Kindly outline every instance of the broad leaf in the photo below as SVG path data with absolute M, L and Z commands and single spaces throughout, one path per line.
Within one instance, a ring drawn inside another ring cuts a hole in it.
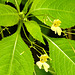
M 11 36 L 5 38 L 1 41 L 0 42 L 0 75 L 33 75 L 34 64 L 33 60 L 32 55 L 28 47 L 24 42 L 21 37 L 20 34 L 16 33 Z M 21 55 L 19 54 L 23 52 L 23 51 L 25 51 L 25 53 Z
M 56 71 L 57 75 L 75 75 L 75 56 L 73 51 L 68 42 L 67 39 L 61 39 L 61 38 L 60 39 L 56 38 L 57 39 L 49 38 L 47 36 L 44 35 L 48 39 L 48 43 L 49 43 L 49 49 L 51 49 L 49 51 L 50 52 L 50 56 L 52 58 L 52 61 L 51 61 L 52 65 L 55 70 Z M 72 42 L 70 41 L 72 43 L 74 44 L 75 43 L 73 40 Z M 55 41 L 53 42 L 53 41 Z M 55 44 L 55 43 L 57 43 Z M 52 39 L 52 40 L 51 39 Z M 52 41 L 53 40 L 53 41 Z M 54 42 L 55 42 L 55 43 Z
M 73 40 L 62 38 L 49 38 L 56 43 L 64 52 L 66 55 L 67 53 L 67 56 L 71 59 L 72 59 L 73 62 L 75 62 L 75 55 L 73 49 L 75 50 L 75 41 Z
M 17 10 L 16 10 L 10 6 L 8 5 L 0 4 L 0 26 L 11 26 L 18 23 L 19 19 L 19 14 L 18 16 Z
M 44 43 L 41 31 L 40 26 L 36 23 L 38 22 L 32 21 L 28 21 L 24 23 L 28 31 L 33 37 L 34 38 L 37 40 L 42 41 L 40 42 Z
M 69 1 L 65 0 L 61 0 L 63 1 L 57 0 L 34 0 L 33 4 L 32 5 L 31 9 L 29 13 L 30 15 L 32 13 L 34 15 L 40 20 L 43 22 L 44 22 L 44 19 L 48 19 L 48 17 L 53 21 L 55 19 L 60 19 L 62 23 L 61 26 L 63 28 L 68 28 L 75 25 L 75 9 L 74 11 L 75 7 L 75 0 L 67 0 Z M 47 23 L 46 24 L 50 26 L 51 26 L 51 24 L 49 20 L 45 22 Z

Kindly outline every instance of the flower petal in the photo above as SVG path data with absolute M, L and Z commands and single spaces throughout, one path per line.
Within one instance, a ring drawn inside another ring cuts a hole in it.
M 57 27 L 56 32 L 57 30 L 58 35 L 60 36 L 62 31 L 60 27 Z
M 56 30 L 57 26 L 56 28 L 53 24 L 51 27 L 52 32 L 53 31 L 55 31 L 55 35 L 56 34 Z
M 41 69 L 41 68 L 43 64 L 43 62 L 42 64 L 39 60 L 37 63 L 36 61 L 37 66 Z
M 53 25 L 52 24 L 51 29 L 52 31 L 56 31 L 56 27 Z
M 51 67 L 45 62 L 44 61 L 43 66 L 46 72 L 48 72 L 48 68 Z

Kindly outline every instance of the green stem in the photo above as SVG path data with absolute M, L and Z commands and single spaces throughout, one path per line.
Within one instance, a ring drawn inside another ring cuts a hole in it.
M 20 9 L 18 4 L 16 0 L 15 1 L 16 7 L 19 13 L 20 13 Z
M 3 39 L 3 37 L 4 37 L 2 28 L 1 27 L 0 25 L 0 30 L 1 32 L 0 33 Z
M 35 47 L 36 47 L 41 51 L 43 52 L 42 48 L 41 50 L 40 47 L 37 46 L 40 46 L 34 43 Z
M 34 48 L 38 53 L 43 54 L 39 51 L 34 47 L 33 46 L 33 41 L 32 44 L 30 47 L 30 48 Z M 23 38 L 27 43 L 28 41 L 27 40 Z M 24 51 L 20 54 L 21 56 L 24 52 Z M 29 42 L 29 44 L 30 44 L 30 43 Z
M 48 71 L 54 75 L 56 75 L 56 72 L 55 72 L 51 70 Z
M 2 30 L 1 33 L 2 39 L 4 37 L 3 32 Z
M 66 35 L 65 36 L 65 32 L 64 33 L 65 37 L 66 36 L 68 42 L 69 42 L 69 43 L 71 47 L 75 54 L 75 49 L 74 48 L 68 39 L 67 35 Z
M 39 15 L 34 15 L 36 16 L 32 15 L 28 16 L 27 14 L 28 18 L 31 17 L 40 16 L 44 16 L 42 15 L 47 16 L 49 15 L 46 14 L 37 14 Z
M 32 44 L 32 42 L 28 37 L 23 26 L 22 24 L 22 26 L 24 33 L 24 34 L 29 42 Z
M 20 21 L 18 25 L 17 33 L 20 33 L 21 28 L 22 24 L 22 21 Z
M 0 32 L 1 30 L 1 25 L 0 27 Z
M 41 14 L 33 15 L 27 16 L 33 12 L 34 11 L 29 11 L 26 16 L 30 17 L 37 16 L 48 16 L 54 19 L 55 19 L 55 18 L 48 14 Z
M 43 49 L 41 50 L 43 52 L 46 54 L 47 54 L 46 51 L 44 50 L 44 48 L 34 43 L 32 44 L 36 45 L 38 48 Z M 43 50 L 43 51 L 42 50 Z
M 35 69 L 34 71 L 34 75 L 36 75 Z
M 47 17 L 52 24 L 53 24 L 53 23 L 49 17 L 47 15 Z
M 34 47 L 31 48 L 33 48 L 39 53 L 42 55 L 43 54 Z
M 75 35 L 75 33 L 67 32 L 66 33 Z
M 43 25 L 39 25 L 48 29 L 52 29 L 50 27 Z

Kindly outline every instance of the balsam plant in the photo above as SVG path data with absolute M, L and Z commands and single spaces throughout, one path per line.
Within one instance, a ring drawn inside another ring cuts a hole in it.
M 0 33 L 2 37 L 2 38 L 0 41 L 0 75 L 75 75 L 75 41 L 73 40 L 68 39 L 67 34 L 67 33 L 70 34 L 72 33 L 66 31 L 65 28 L 69 28 L 74 26 L 75 24 L 75 0 L 0 0 Z M 39 53 L 39 55 L 35 53 L 36 57 L 40 60 L 35 62 L 32 54 L 31 47 Z M 11 34 L 8 27 L 11 27 L 15 25 L 17 25 L 17 29 L 15 33 Z M 52 34 L 54 35 L 58 34 L 59 38 L 56 38 L 48 36 L 49 35 L 48 32 L 53 32 L 51 31 L 55 32 Z M 6 30 L 12 35 L 5 37 L 3 37 L 3 31 Z M 46 45 L 44 39 L 47 41 L 48 45 L 49 51 L 47 50 L 42 46 L 40 44 Z M 22 37 L 20 32 L 22 28 L 25 38 Z M 62 33 L 66 38 L 60 38 L 61 36 Z M 10 3 L 14 5 L 14 7 L 7 4 L 9 4 Z M 22 10 L 20 4 L 21 4 L 24 6 Z M 36 43 L 36 39 L 37 41 L 39 44 Z M 46 30 L 44 29 L 48 29 L 48 31 Z M 29 44 L 29 45 L 27 44 L 28 42 Z M 4 27 L 3 29 L 1 28 Z M 29 34 L 26 33 L 28 32 Z

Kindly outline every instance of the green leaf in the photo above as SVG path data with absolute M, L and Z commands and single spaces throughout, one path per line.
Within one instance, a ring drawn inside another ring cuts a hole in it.
M 48 38 L 48 37 L 44 35 L 48 40 L 49 46 L 49 50 L 50 56 L 52 59 L 51 64 L 52 62 L 52 66 L 55 70 L 57 74 L 58 75 L 75 75 L 75 56 L 73 51 L 67 40 L 68 39 L 60 38 Z M 71 41 L 69 42 L 73 43 L 74 46 L 75 42 L 75 41 Z M 51 39 L 52 39 L 52 40 L 51 41 Z
M 28 0 L 25 5 L 23 9 L 23 12 L 26 13 L 27 13 L 29 6 L 33 1 L 34 0 Z
M 28 0 L 22 0 L 22 4 L 24 5 Z
M 44 19 L 48 19 L 47 16 L 53 21 L 55 19 L 60 19 L 62 23 L 61 22 L 61 27 L 64 28 L 68 28 L 75 25 L 75 9 L 74 11 L 75 7 L 75 0 L 67 0 L 69 1 L 65 0 L 61 0 L 63 1 L 57 0 L 36 0 L 38 1 L 35 0 L 34 1 L 30 10 L 29 14 L 31 14 L 31 13 L 37 17 L 37 18 L 43 22 L 44 22 Z M 46 24 L 50 26 L 51 26 L 51 24 L 49 20 L 45 22 L 47 23 Z
M 37 40 L 42 41 L 40 42 L 44 43 L 41 31 L 40 27 L 37 22 L 33 21 L 28 21 L 24 23 L 28 31 L 33 37 L 34 38 Z
M 19 6 L 22 0 L 1 0 L 0 3 L 3 3 L 8 2 L 6 3 L 10 2 L 16 5 L 16 1 L 17 2 Z
M 8 0 L 8 2 L 10 2 L 16 5 L 16 1 L 17 2 L 19 6 L 22 0 Z
M 35 73 L 34 71 L 35 74 L 33 75 L 53 75 L 49 72 L 45 72 L 44 69 L 39 69 L 35 64 Z
M 62 38 L 51 38 L 51 40 L 55 42 L 64 52 L 64 53 L 68 55 L 70 59 L 72 59 L 73 62 L 75 62 L 75 55 L 73 49 L 73 47 L 75 51 L 75 41 L 73 40 Z
M 0 42 L 0 75 L 33 75 L 34 65 L 33 58 L 31 53 L 28 47 L 24 42 L 21 37 L 20 34 L 16 33 L 11 36 L 5 38 L 1 41 Z M 25 53 L 21 55 L 19 54 L 23 52 L 23 51 L 25 51 Z
M 5 1 L 1 0 L 0 0 L 0 3 L 3 3 L 4 5 Z
M 19 19 L 19 16 L 16 10 L 10 6 L 8 5 L 0 4 L 0 26 L 11 26 L 18 23 Z

